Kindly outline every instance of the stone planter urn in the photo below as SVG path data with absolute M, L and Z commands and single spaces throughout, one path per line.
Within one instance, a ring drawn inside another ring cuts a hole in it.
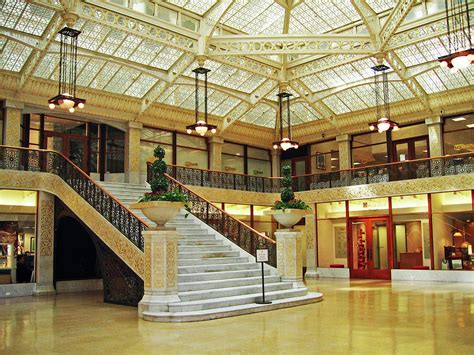
M 157 227 L 152 229 L 166 229 L 164 225 L 170 220 L 174 218 L 180 211 L 181 209 L 185 207 L 185 202 L 165 201 L 149 201 L 147 202 L 139 202 L 131 204 L 130 207 L 132 209 L 140 209 L 147 218 L 156 223 Z
M 280 224 L 290 229 L 297 223 L 306 215 L 311 214 L 311 210 L 297 209 L 281 209 L 279 210 L 272 210 L 263 212 L 266 215 L 272 215 L 275 220 Z

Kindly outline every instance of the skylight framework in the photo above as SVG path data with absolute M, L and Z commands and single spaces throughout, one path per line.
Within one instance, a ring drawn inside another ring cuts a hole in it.
M 90 2 L 78 1 L 76 10 L 79 18 L 73 28 L 80 30 L 77 70 L 77 84 L 81 90 L 101 90 L 121 96 L 138 99 L 145 109 L 156 103 L 194 110 L 190 71 L 197 66 L 193 59 L 202 51 L 207 55 L 206 66 L 210 68 L 208 106 L 209 114 L 222 117 L 224 125 L 238 120 L 263 127 L 274 128 L 276 114 L 275 107 L 278 81 L 284 80 L 289 82 L 288 90 L 294 95 L 291 108 L 294 125 L 318 121 L 323 113 L 325 118 L 331 118 L 375 107 L 371 85 L 373 58 L 376 48 L 366 30 L 363 15 L 355 11 L 351 0 L 331 1 L 306 0 L 289 5 L 283 1 L 264 0 L 234 1 L 213 24 L 214 35 L 209 38 L 201 38 L 202 49 L 198 45 L 200 28 L 207 24 L 206 17 L 218 5 L 216 0 L 172 0 L 155 5 L 153 15 L 124 6 L 117 10 L 117 6 L 108 1 L 95 0 Z M 391 103 L 474 86 L 472 69 L 449 76 L 428 64 L 447 53 L 444 21 L 440 20 L 443 9 L 423 2 L 417 4 L 417 11 L 424 6 L 428 15 L 423 18 L 410 15 L 387 41 L 386 54 L 399 58 L 399 66 L 390 65 L 398 70 L 389 74 Z M 1 3 L 0 70 L 17 76 L 26 82 L 39 79 L 54 81 L 58 78 L 59 43 L 52 29 L 64 11 L 60 1 L 26 0 L 6 0 Z M 332 42 L 323 40 L 338 33 L 362 35 L 371 42 L 360 52 L 364 44 L 354 45 L 354 41 L 339 45 L 334 52 L 321 54 L 311 53 L 311 46 L 328 46 L 332 48 Z M 212 39 L 223 37 L 222 33 L 236 40 L 230 44 L 240 47 L 252 39 L 252 45 L 267 46 L 266 38 L 272 49 L 262 53 L 257 50 L 216 53 Z M 365 0 L 383 25 L 398 2 L 389 0 Z M 303 43 L 308 44 L 304 53 L 278 53 L 279 46 Z M 176 21 L 163 21 L 156 12 L 160 6 L 176 12 Z M 183 27 L 181 21 L 187 16 L 200 25 L 196 30 Z M 287 15 L 289 36 L 283 35 L 285 14 Z M 283 40 L 292 37 L 291 42 Z

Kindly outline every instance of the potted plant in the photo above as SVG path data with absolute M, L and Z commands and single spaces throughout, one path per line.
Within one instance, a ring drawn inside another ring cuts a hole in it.
M 165 223 L 176 216 L 182 208 L 187 208 L 188 196 L 184 193 L 178 190 L 169 191 L 169 183 L 167 177 L 164 175 L 168 169 L 166 163 L 163 159 L 165 155 L 165 151 L 161 146 L 157 146 L 154 150 L 154 156 L 156 159 L 151 166 L 153 176 L 150 182 L 151 192 L 145 193 L 138 202 L 129 206 L 133 209 L 141 209 L 144 215 L 156 224 L 158 229 L 163 229 Z
M 284 165 L 282 169 L 283 178 L 282 181 L 283 188 L 280 195 L 281 197 L 281 201 L 276 201 L 272 209 L 265 214 L 271 214 L 278 223 L 286 227 L 290 228 L 301 220 L 302 217 L 310 213 L 310 207 L 303 201 L 295 198 L 292 188 L 291 167 L 288 165 Z

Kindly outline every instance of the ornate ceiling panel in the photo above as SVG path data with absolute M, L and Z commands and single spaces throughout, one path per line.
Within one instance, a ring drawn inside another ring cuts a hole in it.
M 75 27 L 80 30 L 77 84 L 83 89 L 103 90 L 129 100 L 140 99 L 141 114 L 156 102 L 194 111 L 194 76 L 191 70 L 197 66 L 195 55 L 208 55 L 205 66 L 210 68 L 208 108 L 210 114 L 222 117 L 226 127 L 238 121 L 271 128 L 275 126 L 278 81 L 287 81 L 294 96 L 292 102 L 292 122 L 296 125 L 319 120 L 322 114 L 333 123 L 353 112 L 375 107 L 371 67 L 375 65 L 374 53 L 385 50 L 387 63 L 395 68 L 389 75 L 390 101 L 395 102 L 417 98 L 429 109 L 429 95 L 474 86 L 474 72 L 472 68 L 453 74 L 438 68 L 435 62 L 438 57 L 447 54 L 443 1 L 417 1 L 406 17 L 398 16 L 401 24 L 389 20 L 397 15 L 394 11 L 397 0 L 366 0 L 368 14 L 356 11 L 351 0 L 325 1 L 241 0 L 221 2 L 216 0 L 176 0 L 156 1 L 86 0 L 2 0 L 0 4 L 0 70 L 20 78 L 18 92 L 22 91 L 29 78 L 36 77 L 52 81 L 57 81 L 59 54 L 57 30 L 62 14 L 69 11 L 79 15 Z M 393 31 L 383 41 L 388 44 L 380 49 L 374 39 L 386 22 Z M 202 96 L 199 109 L 203 109 Z

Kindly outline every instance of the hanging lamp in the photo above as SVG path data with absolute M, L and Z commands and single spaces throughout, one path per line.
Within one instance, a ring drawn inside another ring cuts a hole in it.
M 441 67 L 449 69 L 451 73 L 455 73 L 459 70 L 468 68 L 474 61 L 474 50 L 472 46 L 469 11 L 469 0 L 445 0 L 445 12 L 447 29 L 448 49 L 449 54 L 438 58 Z
M 293 96 L 291 93 L 284 91 L 277 94 L 279 101 L 279 111 L 280 133 L 280 140 L 272 143 L 273 147 L 275 150 L 280 148 L 285 151 L 291 148 L 298 149 L 299 143 L 292 140 L 291 131 L 290 105 L 290 97 Z M 284 136 L 283 121 L 283 107 L 286 103 L 287 113 L 287 134 L 288 135 Z
M 191 71 L 195 73 L 195 123 L 191 125 L 186 126 L 186 130 L 189 135 L 195 130 L 200 136 L 204 136 L 209 130 L 213 134 L 215 134 L 217 130 L 217 126 L 208 123 L 208 82 L 207 80 L 210 69 L 205 68 L 201 66 Z M 204 118 L 200 117 L 199 108 L 199 79 L 201 75 L 204 77 Z
M 58 85 L 58 95 L 48 100 L 49 107 L 52 111 L 57 106 L 72 113 L 74 112 L 76 107 L 81 109 L 84 108 L 86 100 L 76 97 L 77 62 L 77 43 L 78 37 L 81 32 L 72 28 L 65 27 L 58 32 L 60 36 L 60 55 Z
M 390 130 L 399 130 L 398 124 L 390 119 L 389 92 L 387 70 L 391 68 L 381 63 L 371 68 L 374 72 L 374 92 L 376 100 L 376 115 L 377 121 L 369 124 L 369 128 L 372 132 L 376 130 L 380 133 Z

